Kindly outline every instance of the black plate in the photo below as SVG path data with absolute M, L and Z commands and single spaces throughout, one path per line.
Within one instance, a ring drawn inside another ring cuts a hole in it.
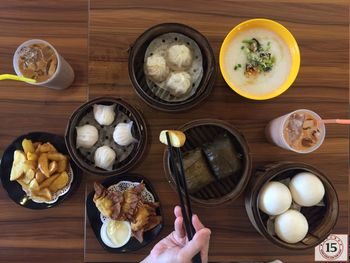
M 70 187 L 69 191 L 65 194 L 59 197 L 57 201 L 51 204 L 43 203 L 37 203 L 29 199 L 23 205 L 21 202 L 26 196 L 26 194 L 19 183 L 15 181 L 10 181 L 10 176 L 13 160 L 14 150 L 23 150 L 22 145 L 22 140 L 26 138 L 31 140 L 34 142 L 49 142 L 56 147 L 59 152 L 63 154 L 68 155 L 68 153 L 63 136 L 42 132 L 32 132 L 21 136 L 14 140 L 7 148 L 4 152 L 1 162 L 0 169 L 0 175 L 2 184 L 4 188 L 7 192 L 10 198 L 16 203 L 23 207 L 34 209 L 45 209 L 50 208 L 57 205 L 67 198 L 77 187 L 79 183 L 80 171 L 77 167 L 74 162 L 70 160 L 70 164 L 73 171 L 73 180 Z
M 127 244 L 122 247 L 118 248 L 112 248 L 105 245 L 100 236 L 100 230 L 102 226 L 102 223 L 100 219 L 100 212 L 96 207 L 93 201 L 94 191 L 89 193 L 86 199 L 86 212 L 91 226 L 96 237 L 103 248 L 109 252 L 116 253 L 122 253 L 134 251 L 138 250 L 147 245 L 151 242 L 158 236 L 161 231 L 163 227 L 164 222 L 160 207 L 158 207 L 156 211 L 157 215 L 162 216 L 162 220 L 160 224 L 154 228 L 144 233 L 144 239 L 142 243 L 140 243 L 132 236 Z M 154 197 L 156 202 L 159 202 L 159 199 L 154 189 L 150 183 L 147 179 L 139 175 L 135 174 L 124 174 L 113 177 L 111 177 L 103 181 L 102 184 L 105 188 L 107 188 L 112 185 L 116 184 L 121 181 L 139 182 L 143 181 L 147 189 Z

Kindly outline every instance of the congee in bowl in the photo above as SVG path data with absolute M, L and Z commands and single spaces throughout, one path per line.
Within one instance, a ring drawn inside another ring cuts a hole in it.
M 240 95 L 251 99 L 260 100 L 269 99 L 278 96 L 288 89 L 295 79 L 299 70 L 300 62 L 300 57 L 298 45 L 291 33 L 284 27 L 278 23 L 271 20 L 261 19 L 252 19 L 244 22 L 235 27 L 226 37 L 222 45 L 220 52 L 220 68 L 223 76 L 228 85 Z

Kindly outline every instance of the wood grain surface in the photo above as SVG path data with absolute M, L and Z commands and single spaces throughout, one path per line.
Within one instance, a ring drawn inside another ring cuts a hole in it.
M 65 130 L 67 120 L 75 108 L 87 100 L 88 93 L 87 76 L 88 46 L 88 4 L 86 0 L 41 1 L 26 1 L 2 0 L 0 4 L 0 73 L 13 73 L 12 58 L 17 46 L 28 39 L 37 38 L 44 39 L 51 43 L 73 68 L 75 72 L 75 81 L 71 87 L 63 91 L 57 91 L 12 81 L 0 81 L 0 148 L 1 155 L 7 146 L 18 136 L 33 131 L 46 131 L 63 135 Z M 0 190 L 0 262 L 83 262 L 84 212 L 84 185 L 65 202 L 54 208 L 41 211 L 36 211 L 23 208 L 11 201 L 4 190 Z
M 160 198 L 164 213 L 165 227 L 159 239 L 171 231 L 174 218 L 172 212 L 177 199 L 176 194 L 166 180 L 162 165 L 163 147 L 157 140 L 159 132 L 166 128 L 175 128 L 191 120 L 203 118 L 215 118 L 230 122 L 244 134 L 249 144 L 254 167 L 271 162 L 285 160 L 308 163 L 323 171 L 334 183 L 340 199 L 340 216 L 333 233 L 349 233 L 348 127 L 331 125 L 327 129 L 327 137 L 321 148 L 312 154 L 302 155 L 285 151 L 267 143 L 263 134 L 264 126 L 273 118 L 299 108 L 307 108 L 315 111 L 325 118 L 347 118 L 349 95 L 349 27 L 348 23 L 349 7 L 347 1 L 295 0 L 217 1 L 101 0 L 72 0 L 50 1 L 1 0 L 0 5 L 0 73 L 12 73 L 12 55 L 19 44 L 30 38 L 42 38 L 53 44 L 72 66 L 76 76 L 73 86 L 63 92 L 7 81 L 0 81 L 0 155 L 17 136 L 32 131 L 45 131 L 63 134 L 69 117 L 75 108 L 87 100 L 103 95 L 121 97 L 143 112 L 149 127 L 149 144 L 143 159 L 133 171 L 143 175 L 150 179 Z M 218 59 L 219 48 L 225 36 L 235 25 L 248 18 L 264 17 L 276 20 L 286 26 L 297 39 L 301 52 L 301 68 L 296 81 L 286 93 L 272 100 L 259 102 L 244 99 L 229 89 L 218 70 L 217 80 L 210 98 L 197 107 L 184 113 L 176 114 L 163 113 L 147 106 L 136 94 L 129 80 L 127 67 L 128 49 L 140 34 L 153 25 L 165 22 L 179 22 L 194 27 L 207 37 Z M 137 262 L 149 253 L 155 242 L 137 252 L 129 254 L 107 254 L 94 237 L 88 222 L 84 222 L 84 202 L 85 192 L 89 192 L 93 181 L 102 179 L 92 176 L 84 176 L 79 189 L 72 197 L 58 207 L 43 211 L 33 211 L 19 207 L 10 200 L 4 190 L 0 190 L 0 262 L 118 262 Z M 242 197 L 232 203 L 213 209 L 195 206 L 193 210 L 212 231 L 209 257 L 211 261 L 229 262 L 236 261 L 266 261 L 278 258 L 286 262 L 313 262 L 314 250 L 294 252 L 275 247 L 258 234 L 248 220 Z

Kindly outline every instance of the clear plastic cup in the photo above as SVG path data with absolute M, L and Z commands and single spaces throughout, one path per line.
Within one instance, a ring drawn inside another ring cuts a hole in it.
M 16 50 L 13 57 L 13 66 L 15 71 L 18 76 L 23 76 L 19 68 L 18 62 L 19 60 L 19 53 L 22 48 L 28 46 L 32 44 L 44 44 L 50 47 L 54 51 L 57 58 L 57 67 L 55 72 L 50 78 L 43 82 L 31 83 L 31 84 L 40 86 L 44 86 L 53 89 L 59 90 L 68 88 L 72 83 L 74 79 L 74 72 L 72 68 L 69 64 L 57 51 L 51 44 L 46 41 L 38 39 L 33 39 L 26 41 L 19 46 Z
M 298 112 L 303 112 L 311 115 L 317 120 L 321 120 L 321 117 L 316 113 L 310 110 L 304 109 L 300 109 L 274 119 L 266 126 L 265 130 L 265 134 L 268 141 L 273 144 L 282 148 L 293 151 L 299 153 L 304 153 L 302 154 L 313 152 L 321 146 L 323 142 L 325 137 L 326 131 L 324 123 L 320 122 L 318 127 L 321 134 L 319 139 L 316 144 L 311 147 L 307 148 L 307 150 L 299 150 L 294 148 L 290 146 L 284 136 L 284 130 L 286 123 L 291 115 Z

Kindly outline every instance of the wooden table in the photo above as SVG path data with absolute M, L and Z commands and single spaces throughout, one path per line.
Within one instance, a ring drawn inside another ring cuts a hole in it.
M 309 1 L 295 0 L 277 2 L 268 0 L 244 1 L 186 1 L 180 0 L 167 3 L 163 1 L 107 0 L 75 1 L 23 1 L 3 0 L 0 5 L 0 50 L 1 72 L 12 72 L 12 56 L 15 49 L 24 40 L 32 38 L 42 38 L 52 43 L 74 68 L 77 77 L 72 87 L 64 91 L 57 91 L 6 81 L 0 82 L 0 153 L 16 137 L 27 132 L 40 130 L 63 134 L 68 118 L 74 109 L 87 100 L 103 95 L 121 97 L 142 111 L 147 120 L 149 128 L 149 143 L 144 158 L 133 171 L 142 174 L 151 180 L 159 195 L 164 211 L 165 227 L 161 234 L 162 238 L 172 230 L 173 218 L 172 211 L 177 199 L 175 193 L 166 181 L 162 165 L 163 146 L 159 144 L 157 139 L 159 131 L 165 128 L 175 128 L 193 119 L 206 118 L 218 118 L 229 122 L 242 131 L 249 143 L 254 167 L 270 162 L 286 160 L 308 163 L 325 172 L 335 185 L 340 199 L 340 216 L 333 233 L 348 233 L 349 184 L 348 175 L 348 128 L 343 126 L 327 126 L 327 137 L 321 148 L 312 154 L 300 155 L 280 149 L 267 143 L 263 134 L 264 127 L 268 121 L 275 117 L 299 108 L 309 108 L 328 118 L 348 118 L 349 29 L 347 1 L 329 1 L 313 0 Z M 232 27 L 242 21 L 253 17 L 267 17 L 280 22 L 290 30 L 298 41 L 301 52 L 301 67 L 297 80 L 288 91 L 276 99 L 260 102 L 247 100 L 231 92 L 219 73 L 212 95 L 201 105 L 185 113 L 177 114 L 167 114 L 148 107 L 135 93 L 129 80 L 127 70 L 128 48 L 141 33 L 152 25 L 165 22 L 180 22 L 196 28 L 208 38 L 217 58 L 222 40 Z M 124 255 L 107 254 L 100 248 L 88 225 L 86 229 L 86 246 L 84 255 L 84 206 L 85 188 L 90 189 L 92 181 L 100 179 L 92 176 L 85 176 L 77 192 L 66 202 L 56 208 L 43 211 L 33 211 L 19 207 L 10 200 L 4 191 L 0 191 L 0 262 L 80 262 L 84 260 L 88 262 L 134 262 L 143 258 L 150 250 L 154 243 L 136 253 Z M 242 197 L 233 203 L 214 209 L 194 207 L 195 211 L 212 230 L 210 261 L 260 261 L 278 258 L 288 262 L 313 262 L 314 250 L 292 252 L 273 246 L 256 232 L 248 220 Z

